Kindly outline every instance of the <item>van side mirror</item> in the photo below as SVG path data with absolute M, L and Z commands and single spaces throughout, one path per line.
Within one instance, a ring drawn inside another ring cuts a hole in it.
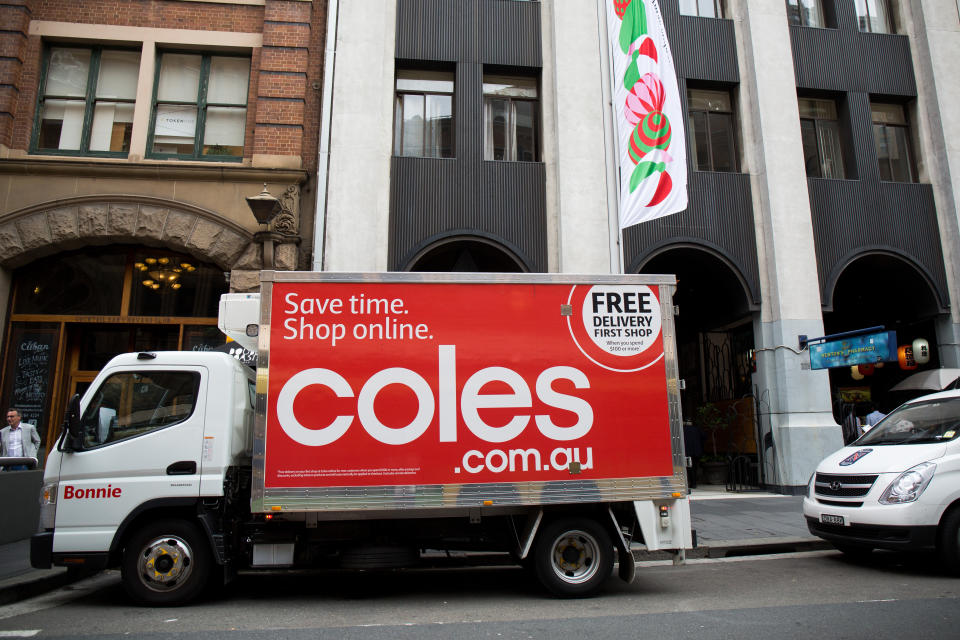
M 78 451 L 83 449 L 83 435 L 80 418 L 80 394 L 74 394 L 68 403 L 64 418 L 65 442 L 64 450 L 69 451 Z

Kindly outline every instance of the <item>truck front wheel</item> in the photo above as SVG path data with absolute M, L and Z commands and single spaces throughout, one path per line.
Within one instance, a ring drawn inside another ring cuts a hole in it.
M 122 577 L 128 593 L 136 602 L 149 605 L 172 606 L 183 604 L 195 598 L 203 591 L 210 579 L 212 564 L 212 556 L 207 542 L 199 528 L 190 522 L 175 519 L 148 523 L 135 532 L 125 546 L 122 565 Z
M 605 529 L 594 520 L 583 518 L 565 518 L 547 524 L 538 536 L 534 552 L 534 566 L 538 579 L 550 592 L 562 597 L 585 597 L 594 594 L 611 574 L 613 566 L 613 548 L 611 540 Z

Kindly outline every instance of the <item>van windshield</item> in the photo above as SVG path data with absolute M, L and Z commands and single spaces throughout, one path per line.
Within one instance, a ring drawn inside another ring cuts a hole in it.
M 894 444 L 925 444 L 949 441 L 955 439 L 960 431 L 960 397 L 921 402 L 904 405 L 893 411 L 863 436 L 855 442 L 855 446 Z

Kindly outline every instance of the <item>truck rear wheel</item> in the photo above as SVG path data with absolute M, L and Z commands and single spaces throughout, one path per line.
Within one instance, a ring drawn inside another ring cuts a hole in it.
M 594 594 L 611 574 L 613 566 L 613 549 L 611 540 L 604 527 L 593 520 L 585 518 L 565 518 L 548 523 L 539 533 L 534 551 L 534 566 L 538 579 L 550 592 L 562 597 L 586 597 Z
M 133 534 L 125 547 L 122 565 L 122 577 L 126 588 L 131 597 L 141 604 L 167 606 L 181 605 L 199 596 L 209 582 L 212 566 L 212 556 L 207 541 L 198 527 L 186 521 L 173 519 L 148 523 Z

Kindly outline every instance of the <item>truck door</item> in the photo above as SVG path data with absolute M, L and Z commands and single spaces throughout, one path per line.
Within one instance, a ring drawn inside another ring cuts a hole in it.
M 114 369 L 99 381 L 83 412 L 81 420 L 84 436 L 83 451 L 63 454 L 60 472 L 60 482 L 53 551 L 103 551 L 108 549 L 117 527 L 133 509 L 151 500 L 172 500 L 198 497 L 208 374 L 205 366 L 167 368 L 157 367 L 121 367 Z

